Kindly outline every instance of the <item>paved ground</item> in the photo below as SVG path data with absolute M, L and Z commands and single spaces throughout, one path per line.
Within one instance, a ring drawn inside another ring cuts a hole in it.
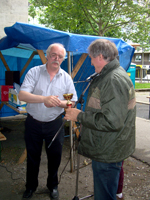
M 136 118 L 136 150 L 134 154 L 132 155 L 139 159 L 143 161 L 148 163 L 150 166 L 150 124 L 149 113 L 150 105 L 148 105 L 149 101 L 149 99 L 145 97 L 150 96 L 150 92 L 136 92 L 137 117 Z

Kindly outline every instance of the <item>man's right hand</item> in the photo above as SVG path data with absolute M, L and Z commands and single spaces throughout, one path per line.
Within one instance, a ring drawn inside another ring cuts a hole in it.
M 50 95 L 52 96 L 48 96 L 44 98 L 44 105 L 47 107 L 56 107 L 61 105 L 61 102 L 58 98 L 58 96 L 54 96 Z

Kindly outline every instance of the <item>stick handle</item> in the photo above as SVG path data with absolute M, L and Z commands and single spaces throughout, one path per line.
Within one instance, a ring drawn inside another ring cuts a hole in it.
M 65 119 L 57 132 L 50 143 L 48 147 L 49 149 L 50 147 L 57 136 L 61 130 L 64 125 L 66 121 Z

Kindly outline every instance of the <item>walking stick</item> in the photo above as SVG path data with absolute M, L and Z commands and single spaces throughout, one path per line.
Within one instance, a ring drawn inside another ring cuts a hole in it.
M 91 195 L 86 196 L 81 198 L 82 199 L 79 199 L 78 194 L 78 188 L 79 174 L 79 170 L 80 160 L 80 156 L 78 153 L 77 158 L 77 167 L 76 182 L 76 190 L 74 198 L 71 200 L 80 200 L 94 196 L 93 194 Z M 85 89 L 81 95 L 79 99 L 79 103 L 81 104 L 81 110 L 83 110 L 83 107 L 84 101 L 83 97 L 86 91 L 90 85 L 93 80 L 93 79 L 95 76 L 90 80 L 90 81 Z M 82 128 L 80 123 L 80 133 L 78 141 L 80 140 L 81 134 L 81 128 Z

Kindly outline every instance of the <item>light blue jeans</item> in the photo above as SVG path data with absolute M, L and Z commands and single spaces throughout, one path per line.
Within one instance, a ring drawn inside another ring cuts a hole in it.
M 118 187 L 119 176 L 122 164 L 122 162 L 114 163 L 107 163 L 97 162 L 92 160 L 93 177 L 94 181 L 94 200 L 116 200 L 116 195 Z

